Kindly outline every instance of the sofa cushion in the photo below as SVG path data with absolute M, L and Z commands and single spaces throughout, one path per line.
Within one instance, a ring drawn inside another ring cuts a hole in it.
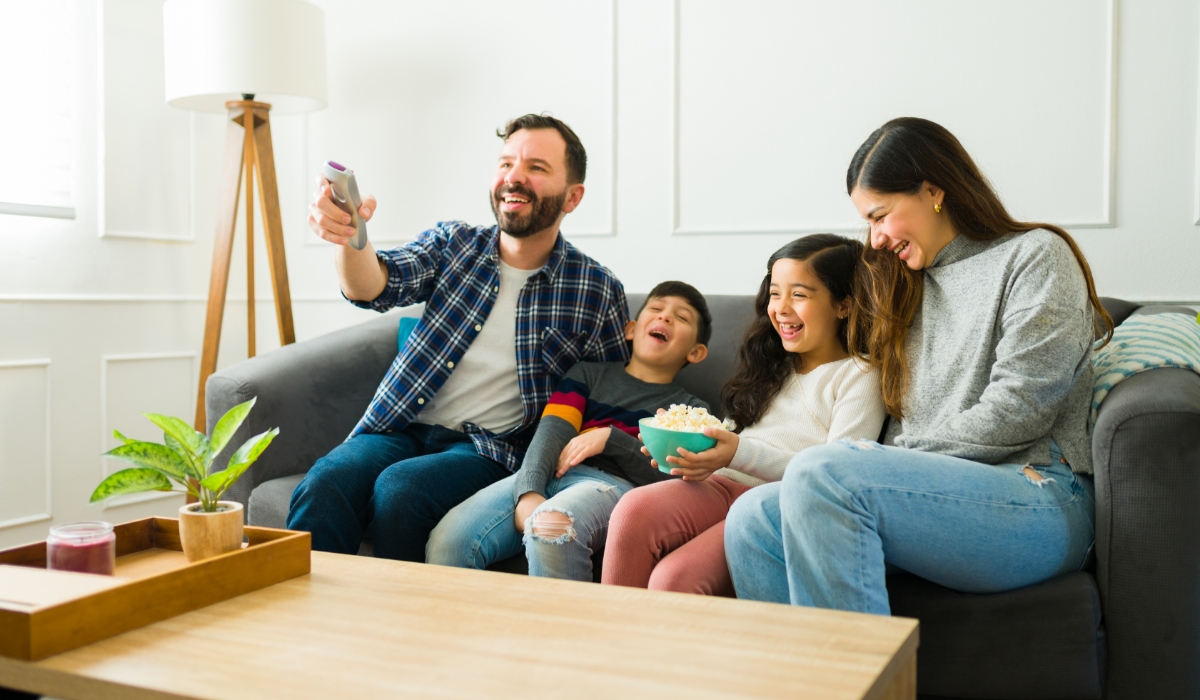
M 253 526 L 277 528 L 285 528 L 290 501 L 294 491 L 306 474 L 302 473 L 270 480 L 262 483 L 251 492 L 247 508 L 246 523 Z
M 1139 308 L 1139 304 L 1115 298 L 1107 297 L 1100 297 L 1101 304 L 1113 319 L 1115 325 L 1120 325 L 1127 318 Z
M 956 592 L 907 573 L 888 577 L 887 585 L 893 614 L 920 620 L 920 648 L 918 654 L 918 691 L 923 695 L 963 698 L 1101 698 L 1105 668 L 1105 640 L 1098 589 L 1091 573 L 1076 572 L 1033 586 L 997 594 L 979 595 Z

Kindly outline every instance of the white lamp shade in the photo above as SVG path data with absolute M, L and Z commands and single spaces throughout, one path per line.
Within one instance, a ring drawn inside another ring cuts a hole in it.
M 302 0 L 166 0 L 163 6 L 166 99 L 169 104 L 183 109 L 224 113 L 226 101 L 243 99 L 242 94 L 254 94 L 254 100 L 271 104 L 273 113 L 297 113 L 322 109 L 327 105 L 325 46 L 322 10 Z

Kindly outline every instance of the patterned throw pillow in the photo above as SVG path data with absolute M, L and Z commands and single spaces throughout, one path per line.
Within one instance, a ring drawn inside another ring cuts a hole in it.
M 1100 405 L 1113 387 L 1121 381 L 1140 372 L 1164 367 L 1188 369 L 1200 375 L 1200 318 L 1182 313 L 1163 313 L 1151 315 L 1133 315 L 1116 328 L 1110 342 L 1096 352 L 1093 359 L 1094 381 L 1090 423 L 1094 426 Z

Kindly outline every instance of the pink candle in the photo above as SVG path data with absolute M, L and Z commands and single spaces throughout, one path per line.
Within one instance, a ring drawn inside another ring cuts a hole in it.
M 111 523 L 97 521 L 76 523 L 52 527 L 47 542 L 47 569 L 71 571 L 107 575 L 112 575 L 115 567 L 115 537 Z

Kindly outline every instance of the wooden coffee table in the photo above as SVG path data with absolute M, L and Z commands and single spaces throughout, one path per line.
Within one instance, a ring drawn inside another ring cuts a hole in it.
M 825 699 L 915 699 L 917 621 L 554 580 L 313 552 L 311 574 L 36 662 L 0 658 L 0 686 L 72 699 L 427 697 L 512 698 L 747 697 L 795 697 Z

